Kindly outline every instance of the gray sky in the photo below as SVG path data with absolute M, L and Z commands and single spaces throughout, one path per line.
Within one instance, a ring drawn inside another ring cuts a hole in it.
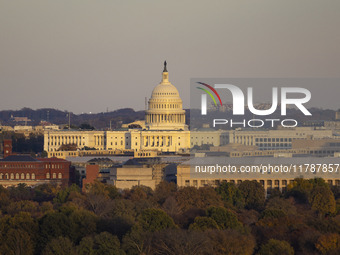
M 137 109 L 144 109 L 144 97 L 150 97 L 153 88 L 161 81 L 162 61 L 167 60 L 170 81 L 177 87 L 184 102 L 184 107 L 189 107 L 190 78 L 239 77 L 339 77 L 340 63 L 340 1 L 298 0 L 219 1 L 213 0 L 207 1 L 195 0 L 191 1 L 103 0 L 92 1 L 88 0 L 0 0 L 0 110 L 15 109 L 29 107 L 34 109 L 48 107 L 77 112 L 99 112 L 126 107 Z

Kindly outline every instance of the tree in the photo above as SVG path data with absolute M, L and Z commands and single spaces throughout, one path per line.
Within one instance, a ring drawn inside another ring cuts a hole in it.
M 117 236 L 120 240 L 129 232 L 130 232 L 132 227 L 135 222 L 134 220 L 127 216 L 115 216 L 112 218 L 100 218 L 97 223 L 97 232 L 108 232 L 113 235 Z
M 178 215 L 179 211 L 179 207 L 177 202 L 175 198 L 171 196 L 167 198 L 166 199 L 162 206 L 162 208 L 166 213 L 172 217 L 176 215 Z
M 62 204 L 67 202 L 71 193 L 74 192 L 80 193 L 80 189 L 78 185 L 72 184 L 71 186 L 61 189 L 57 192 L 56 197 L 53 199 L 54 203 Z
M 56 185 L 48 184 L 43 184 L 36 186 L 34 189 L 34 197 L 33 199 L 38 202 L 49 201 L 50 201 L 55 197 L 57 192 L 58 192 L 58 189 Z
M 176 199 L 178 203 L 179 208 L 183 211 L 186 211 L 192 208 L 197 208 L 206 209 L 211 206 L 223 206 L 223 202 L 221 198 L 217 193 L 212 187 L 202 187 L 198 189 L 194 187 L 185 187 L 180 189 L 179 189 L 177 193 L 176 194 Z
M 195 230 L 204 231 L 208 229 L 219 229 L 219 227 L 215 220 L 211 218 L 207 217 L 203 217 L 199 216 L 195 218 L 194 223 L 192 223 L 189 227 L 190 230 Z
M 6 240 L 4 241 L 2 246 L 1 248 L 1 252 L 2 254 L 15 255 L 32 255 L 34 251 L 34 245 L 33 240 L 32 240 L 30 235 L 25 231 L 20 229 L 16 229 L 12 228 L 8 232 L 6 236 Z
M 101 217 L 105 217 L 110 214 L 110 213 L 112 209 L 113 201 L 108 198 L 107 196 L 100 194 L 93 194 L 89 193 L 86 197 L 86 209 L 94 213 L 98 216 Z
M 125 254 L 120 248 L 120 244 L 119 239 L 115 236 L 114 236 L 107 232 L 103 232 L 99 234 L 95 236 L 94 235 L 94 240 L 93 244 L 94 244 L 93 248 L 95 252 L 93 253 L 96 255 L 103 255 L 101 254 L 114 255 Z
M 38 248 L 40 252 L 45 246 L 48 243 L 53 239 L 58 237 L 63 236 L 69 237 L 74 236 L 75 223 L 70 220 L 68 216 L 64 213 L 56 212 L 51 212 L 42 217 L 39 222 L 39 235 Z M 54 241 L 57 242 L 59 241 Z
M 19 212 L 19 213 L 15 215 L 12 217 L 8 218 L 7 224 L 7 228 L 10 229 L 19 229 L 24 231 L 30 236 L 31 240 L 35 241 L 39 228 L 37 221 L 27 212 Z
M 245 200 L 245 207 L 248 209 L 252 209 L 259 210 L 264 206 L 265 198 L 265 191 L 263 187 L 259 182 L 246 180 L 241 183 L 238 187 Z
M 75 255 L 74 245 L 70 239 L 69 238 L 60 236 L 60 237 L 53 239 L 47 244 L 42 253 L 42 255 Z
M 293 203 L 294 203 L 294 200 L 292 199 L 286 199 L 279 197 L 275 197 L 269 199 L 266 204 L 266 209 L 273 209 L 282 210 L 285 214 L 290 215 L 295 215 L 297 212 L 296 208 Z
M 145 209 L 139 217 L 138 222 L 139 226 L 145 231 L 155 232 L 163 229 L 174 228 L 176 227 L 174 223 L 172 218 L 167 215 L 163 210 L 159 209 Z
M 6 211 L 7 209 L 7 213 L 13 216 L 18 213 L 21 212 L 27 212 L 35 216 L 39 215 L 39 210 L 40 208 L 38 203 L 33 201 L 27 200 L 20 200 L 22 201 L 13 202 L 7 206 Z
M 328 233 L 319 237 L 319 238 L 315 246 L 320 253 L 325 254 L 339 254 L 340 250 L 340 235 L 336 233 Z
M 294 250 L 288 242 L 274 239 L 270 239 L 267 244 L 261 246 L 261 248 L 259 252 L 260 255 L 278 255 L 276 254 L 285 255 L 292 255 L 294 254 Z
M 80 241 L 84 236 L 89 235 L 95 232 L 96 231 L 97 223 L 97 216 L 93 213 L 87 210 L 83 209 L 79 209 L 72 211 L 72 212 L 69 216 L 69 221 L 75 226 L 72 230 L 72 236 L 70 236 L 72 241 L 76 242 L 76 243 Z
M 82 123 L 79 127 L 80 129 L 85 130 L 94 130 L 95 128 L 89 124 L 87 123 Z
M 231 255 L 238 255 L 240 254 L 245 255 L 249 255 L 253 254 L 256 243 L 254 237 L 250 234 L 244 233 L 238 230 L 233 230 L 230 229 L 226 230 L 211 230 L 206 233 L 205 237 L 209 242 L 213 250 L 207 254 L 222 255 L 226 254 Z
M 24 200 L 31 200 L 33 197 L 33 193 L 31 188 L 27 186 L 28 185 L 24 183 L 20 183 L 16 186 L 17 187 L 13 186 L 8 189 L 11 199 L 15 201 Z
M 244 198 L 239 190 L 234 183 L 228 182 L 222 182 L 222 184 L 216 189 L 217 193 L 221 196 L 222 200 L 226 203 L 226 205 L 230 207 L 235 206 L 239 208 L 243 208 L 245 203 Z
M 41 152 L 41 157 L 43 158 L 47 158 L 48 156 L 47 150 L 46 152 L 45 150 Z
M 317 212 L 320 216 L 321 217 L 327 214 L 331 214 L 335 212 L 336 210 L 336 202 L 333 194 L 329 187 L 325 186 L 316 186 L 311 192 L 309 199 L 309 201 L 313 210 Z
M 221 207 L 211 207 L 207 209 L 207 216 L 211 218 L 216 222 L 220 229 L 226 229 L 231 228 L 229 229 L 241 228 L 242 224 L 238 221 L 237 216 L 232 212 L 225 208 Z
M 164 230 L 153 234 L 147 241 L 145 245 L 143 250 L 144 254 L 148 254 L 153 255 L 160 254 L 173 255 L 171 254 L 182 255 L 202 255 L 213 254 L 209 240 L 205 234 L 201 232 L 195 231 L 180 230 L 176 229 L 170 230 Z
M 76 246 L 77 255 L 94 255 L 94 247 L 93 249 L 94 243 L 93 238 L 91 236 L 87 236 L 82 239 L 77 247 Z
M 288 191 L 287 196 L 292 196 L 302 203 L 307 203 L 310 193 L 313 188 L 313 183 L 308 180 L 306 180 L 302 178 L 296 178 L 293 183 L 290 183 L 287 188 L 288 188 Z
M 173 196 L 174 196 L 177 190 L 177 186 L 176 184 L 172 182 L 162 181 L 157 185 L 153 196 L 155 201 L 160 205 L 164 203 L 168 197 Z
M 134 201 L 144 200 L 152 197 L 153 193 L 153 190 L 149 187 L 141 185 L 139 186 L 134 186 L 129 190 L 124 190 L 124 192 L 123 197 L 131 200 Z
M 90 236 L 84 237 L 76 248 L 77 252 L 77 255 L 100 255 L 104 254 L 109 255 L 122 255 L 126 253 L 120 248 L 120 244 L 119 239 L 115 236 L 114 236 L 107 232 L 100 232 L 102 233 L 96 235 L 92 237 Z

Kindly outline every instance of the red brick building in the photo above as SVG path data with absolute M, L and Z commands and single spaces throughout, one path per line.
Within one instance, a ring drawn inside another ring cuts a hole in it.
M 82 187 L 83 191 L 86 191 L 87 185 L 90 184 L 91 184 L 98 178 L 99 174 L 99 165 L 86 165 L 86 178 L 82 180 Z
M 4 157 L 6 157 L 13 154 L 12 151 L 12 140 L 8 139 L 4 139 L 3 143 L 3 147 Z
M 69 185 L 73 177 L 74 170 L 71 166 L 71 162 L 62 159 L 54 158 L 38 158 L 36 159 L 30 156 L 26 155 L 11 155 L 0 160 L 0 184 L 6 187 L 16 185 L 20 183 L 24 183 L 29 186 L 33 186 L 46 183 L 55 183 L 59 185 Z

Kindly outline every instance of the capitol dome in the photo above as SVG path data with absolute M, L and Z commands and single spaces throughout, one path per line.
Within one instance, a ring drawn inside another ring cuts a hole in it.
M 148 109 L 146 112 L 146 125 L 148 129 L 169 130 L 185 130 L 188 128 L 185 124 L 185 112 L 182 108 L 182 101 L 179 95 L 177 88 L 171 84 L 169 80 L 166 60 L 164 63 L 164 69 L 162 75 L 162 79 L 161 83 L 156 86 L 152 92 L 151 97 L 148 102 Z
M 172 97 L 176 98 L 180 98 L 179 95 L 178 91 L 176 87 L 170 83 L 169 84 L 165 84 L 161 83 L 162 84 L 157 85 L 154 89 L 152 93 L 152 98 L 161 97 L 165 97 L 169 98 Z

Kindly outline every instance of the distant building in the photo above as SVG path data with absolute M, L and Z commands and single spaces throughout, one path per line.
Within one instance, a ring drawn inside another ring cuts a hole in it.
M 176 182 L 175 176 L 177 164 L 178 164 L 187 158 L 185 157 L 159 157 L 157 158 L 138 158 L 130 159 L 121 165 L 115 166 L 111 168 L 109 181 L 106 182 L 114 185 L 120 189 L 129 189 L 135 186 L 141 186 L 141 185 L 149 187 L 153 189 L 163 180 L 171 181 Z
M 70 162 L 62 159 L 52 158 L 40 158 L 36 159 L 30 156 L 24 155 L 11 155 L 0 160 L 0 185 L 5 187 L 18 185 L 20 183 L 24 183 L 30 186 L 35 186 L 41 184 L 50 183 L 54 183 L 60 185 L 68 185 L 71 181 L 73 177 L 73 170 Z
M 145 164 L 142 164 L 138 162 L 133 160 L 129 160 L 124 164 L 120 167 L 115 167 L 111 169 L 110 174 L 110 179 L 109 183 L 115 185 L 119 189 L 130 189 L 134 186 L 141 186 L 141 185 L 149 187 L 152 189 L 155 189 L 156 181 L 153 177 L 153 168 Z
M 318 158 L 309 157 L 307 158 L 263 157 L 230 158 L 224 157 L 215 157 L 213 158 L 193 158 L 177 166 L 177 185 L 180 187 L 187 187 L 192 186 L 197 188 L 206 186 L 217 187 L 223 182 L 229 182 L 239 184 L 246 180 L 255 180 L 263 185 L 266 192 L 270 194 L 270 190 L 275 188 L 281 191 L 285 191 L 290 183 L 293 183 L 295 178 L 303 178 L 307 179 L 318 178 L 322 178 L 330 185 L 340 186 L 340 175 L 339 171 L 326 173 L 321 171 L 319 173 L 305 170 L 308 165 L 316 165 L 322 163 L 329 165 L 339 165 L 339 158 L 323 158 L 322 161 Z M 270 172 L 263 173 L 259 172 L 251 172 L 240 173 L 239 171 L 241 167 L 248 166 L 252 167 L 257 166 L 268 165 L 268 164 L 279 169 L 282 165 L 286 166 L 295 165 L 299 167 L 297 173 L 293 171 L 280 173 Z M 216 166 L 235 166 L 235 172 L 228 172 L 228 171 L 217 174 L 201 173 L 195 175 L 195 166 L 203 167 Z M 299 168 L 301 164 L 301 172 Z
M 156 150 L 160 152 L 188 152 L 190 145 L 190 133 L 185 122 L 185 111 L 182 107 L 182 101 L 175 86 L 170 83 L 169 79 L 169 75 L 165 63 L 161 83 L 155 87 L 149 100 L 145 121 L 138 121 L 127 124 L 125 130 L 103 131 L 93 131 L 53 130 L 45 131 L 44 136 L 44 150 L 47 151 L 49 156 L 61 157 L 70 156 L 59 152 L 60 146 L 72 144 L 76 146 L 78 150 L 89 149 L 100 154 L 115 154 L 114 151 L 123 152 L 137 152 L 141 150 Z
M 17 132 L 33 131 L 33 127 L 31 126 L 26 126 L 16 125 L 18 126 L 14 126 L 14 131 Z
M 25 122 L 27 125 L 27 122 L 29 122 L 32 120 L 26 117 L 14 117 L 12 114 L 10 120 L 10 121 L 17 122 Z
M 13 154 L 12 149 L 12 140 L 10 139 L 4 139 L 3 144 L 3 150 L 4 158 L 8 157 L 8 156 Z
M 87 189 L 88 185 L 92 184 L 98 178 L 99 174 L 99 165 L 95 164 L 90 164 L 86 165 L 86 176 L 82 181 L 82 186 L 84 192 Z

